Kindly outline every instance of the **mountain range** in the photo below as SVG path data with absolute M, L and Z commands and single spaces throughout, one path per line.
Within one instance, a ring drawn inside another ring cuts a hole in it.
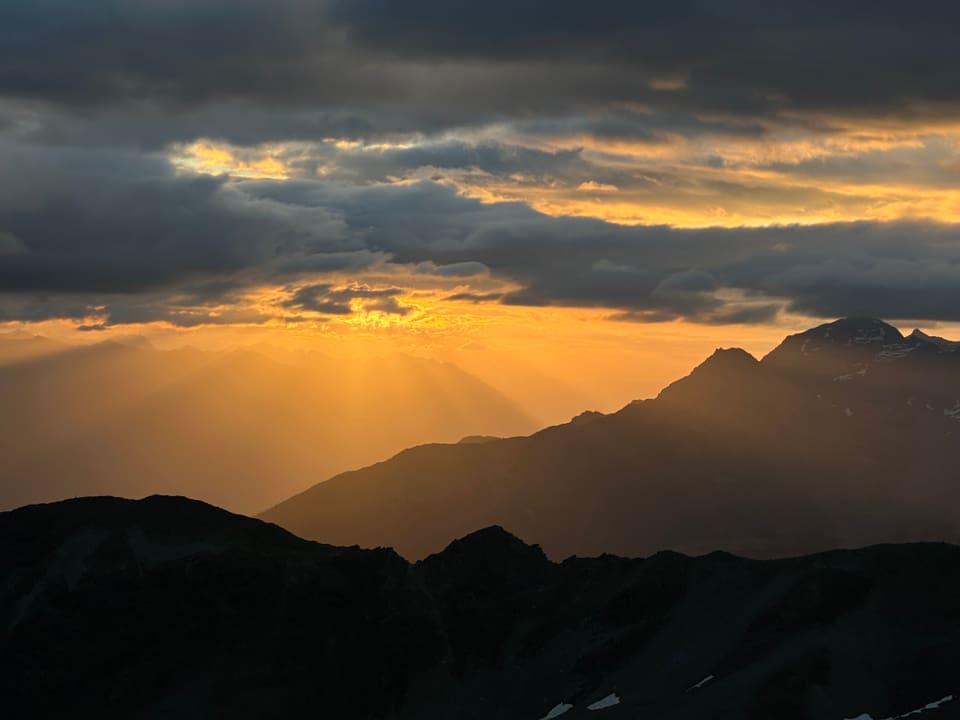
M 552 558 L 607 553 L 641 557 L 666 548 L 696 555 L 720 549 L 762 559 L 885 542 L 960 541 L 958 469 L 960 465 L 960 344 L 915 331 L 908 336 L 876 318 L 847 318 L 789 337 L 760 361 L 739 349 L 719 349 L 688 376 L 665 388 L 655 399 L 633 402 L 614 414 L 585 413 L 567 424 L 548 428 L 530 436 L 469 443 L 424 445 L 406 450 L 388 461 L 331 478 L 268 510 L 262 517 L 306 538 L 342 545 L 387 546 L 414 560 L 439 551 L 452 539 L 496 523 L 541 546 Z
M 257 512 L 331 474 L 386 458 L 411 445 L 429 441 L 455 441 L 466 435 L 528 433 L 537 426 L 522 409 L 496 389 L 451 364 L 399 355 L 357 360 L 333 358 L 313 352 L 288 352 L 266 347 L 213 351 L 191 349 L 157 350 L 141 337 L 74 347 L 43 338 L 17 336 L 0 341 L 0 509 L 76 496 L 109 494 L 136 498 L 155 493 L 186 494 L 240 512 Z
M 642 560 L 605 556 L 552 563 L 541 550 L 496 527 L 481 530 L 412 565 L 388 549 L 339 548 L 301 540 L 278 527 L 182 498 L 154 497 L 139 501 L 91 497 L 0 513 L 0 689 L 5 717 L 242 718 L 275 717 L 420 720 L 577 720 L 741 718 L 745 720 L 947 719 L 960 717 L 960 575 L 960 548 L 936 544 L 882 546 L 775 561 L 748 560 L 717 552 L 698 558 L 665 551 Z

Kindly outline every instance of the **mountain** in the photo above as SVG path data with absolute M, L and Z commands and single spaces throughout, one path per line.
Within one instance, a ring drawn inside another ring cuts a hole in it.
M 641 560 L 609 556 L 552 563 L 543 552 L 496 527 L 484 529 L 411 566 L 391 550 L 331 547 L 301 540 L 279 528 L 184 498 L 154 497 L 139 501 L 88 498 L 0 513 L 0 647 L 0 688 L 7 717 L 92 716 L 142 718 L 330 717 L 340 720 L 488 720 L 663 718 L 667 719 L 822 720 L 900 718 L 939 720 L 960 717 L 960 573 L 960 548 L 934 544 L 873 547 L 777 561 L 746 560 L 718 552 L 698 558 L 665 551 Z
M 156 493 L 188 494 L 240 512 L 257 512 L 309 486 L 316 479 L 386 458 L 410 445 L 430 441 L 455 442 L 465 435 L 526 433 L 536 428 L 524 412 L 494 388 L 449 364 L 402 356 L 356 361 L 289 353 L 278 359 L 250 350 L 203 352 L 189 348 L 159 352 L 139 337 L 81 347 L 55 346 L 57 351 L 35 355 L 19 352 L 18 360 L 0 364 L 0 484 L 0 509 L 81 495 L 105 494 L 135 497 Z M 34 340 L 10 340 L 7 345 L 41 343 Z
M 67 350 L 70 346 L 48 338 L 19 331 L 0 334 L 0 366 L 11 363 L 21 362 Z
M 960 486 L 956 482 L 960 458 L 960 350 L 956 344 L 916 332 L 905 338 L 896 328 L 874 319 L 843 319 L 790 337 L 760 361 L 740 349 L 719 350 L 687 377 L 667 387 L 655 399 L 635 402 L 611 415 L 590 413 L 527 437 L 478 444 L 430 445 L 412 448 L 383 463 L 332 478 L 269 510 L 262 516 L 299 535 L 331 543 L 394 547 L 407 558 L 421 558 L 444 547 L 452 538 L 498 523 L 541 545 L 552 558 L 603 553 L 645 555 L 667 548 L 697 554 L 722 549 L 754 557 L 775 557 L 884 542 L 960 540 Z

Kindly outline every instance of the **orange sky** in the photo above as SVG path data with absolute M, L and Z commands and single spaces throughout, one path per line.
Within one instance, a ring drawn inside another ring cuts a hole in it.
M 182 307 L 194 328 L 175 327 L 167 322 L 113 326 L 104 332 L 77 334 L 76 326 L 98 322 L 96 311 L 85 319 L 0 324 L 0 329 L 22 329 L 79 343 L 132 334 L 144 335 L 161 347 L 192 345 L 217 347 L 265 342 L 281 347 L 307 347 L 335 355 L 358 356 L 399 351 L 451 361 L 517 397 L 544 422 L 557 422 L 582 409 L 614 410 L 633 398 L 652 396 L 668 382 L 686 373 L 716 347 L 737 345 L 761 357 L 784 336 L 821 321 L 784 312 L 775 320 L 761 324 L 706 325 L 681 321 L 642 323 L 618 321 L 614 310 L 564 307 L 524 307 L 448 300 L 450 294 L 502 291 L 512 286 L 487 274 L 465 278 L 441 278 L 406 267 L 383 264 L 360 272 L 301 279 L 301 287 L 317 280 L 349 288 L 403 288 L 395 299 L 405 314 L 380 312 L 362 297 L 351 301 L 352 315 L 334 317 L 308 312 L 291 319 L 280 307 L 297 286 L 256 286 L 224 306 Z M 602 142 L 586 137 L 528 138 L 496 126 L 475 132 L 468 139 L 519 142 L 548 152 L 578 151 L 599 167 L 634 178 L 655 172 L 660 180 L 630 188 L 588 179 L 577 185 L 558 185 L 534 176 L 497 177 L 477 171 L 425 167 L 389 182 L 398 186 L 430 176 L 486 203 L 523 202 L 548 215 L 592 217 L 618 223 L 666 224 L 677 227 L 750 226 L 791 223 L 922 218 L 951 223 L 960 217 L 960 192 L 932 171 L 960 172 L 960 126 L 903 124 L 890 126 L 839 124 L 832 134 L 775 133 L 756 140 L 708 137 L 656 145 Z M 332 163 L 343 153 L 366 158 L 417 145 L 415 137 L 405 144 L 366 144 L 353 142 L 275 143 L 241 149 L 210 139 L 171 147 L 167 157 L 181 173 L 284 182 L 304 175 L 299 161 L 333 145 Z M 902 326 L 920 325 L 931 332 L 960 335 L 957 329 L 919 320 Z M 877 171 L 877 162 L 900 170 Z M 321 164 L 316 175 L 334 171 Z
M 27 330 L 72 343 L 91 342 L 140 334 L 162 350 L 189 345 L 204 349 L 218 349 L 266 343 L 277 348 L 313 350 L 330 356 L 360 358 L 399 352 L 451 362 L 505 392 L 542 425 L 563 422 L 583 410 L 615 411 L 631 400 L 653 396 L 668 383 L 686 374 L 719 347 L 740 347 L 760 358 L 788 334 L 805 329 L 819 320 L 789 315 L 774 324 L 703 325 L 685 322 L 637 323 L 612 320 L 609 311 L 566 308 L 527 308 L 487 304 L 443 303 L 433 306 L 419 298 L 421 309 L 402 317 L 372 312 L 312 325 L 294 324 L 203 326 L 184 330 L 161 323 L 114 327 L 98 333 L 77 333 L 73 323 L 62 321 L 27 324 L 5 324 L 4 330 Z M 960 325 L 918 323 L 922 330 L 950 338 L 960 338 Z M 897 323 L 905 334 L 914 327 L 908 323 Z

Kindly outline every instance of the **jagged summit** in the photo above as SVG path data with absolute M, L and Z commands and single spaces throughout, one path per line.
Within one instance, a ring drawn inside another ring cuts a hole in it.
M 879 319 L 873 318 L 842 318 L 787 337 L 772 351 L 764 358 L 764 362 L 776 362 L 782 360 L 784 356 L 809 356 L 828 347 L 874 348 L 902 343 L 906 339 L 898 329 Z
M 749 373 L 757 368 L 760 363 L 752 355 L 740 348 L 717 348 L 712 355 L 694 369 L 689 376 L 668 387 L 665 391 L 674 385 L 691 381 L 702 382 L 711 382 L 730 375 L 738 375 L 745 372 Z
M 538 565 L 546 561 L 546 556 L 538 545 L 528 544 L 499 525 L 493 525 L 476 531 L 453 541 L 441 552 L 429 557 L 426 562 L 439 560 L 461 562 L 467 559 L 491 568 L 503 568 L 505 562 L 509 561 L 513 563 L 520 561 L 531 562 Z
M 665 388 L 658 396 L 659 400 L 683 400 L 695 402 L 706 393 L 712 395 L 717 388 L 722 388 L 735 394 L 740 389 L 751 382 L 760 366 L 759 362 L 747 352 L 739 348 L 717 348 L 711 356 L 693 370 L 690 375 L 675 382 Z
M 733 347 L 731 348 L 717 348 L 712 355 L 697 368 L 697 370 L 708 367 L 748 367 L 756 365 L 758 361 L 748 352 L 740 348 Z
M 880 319 L 864 317 L 848 317 L 821 325 L 801 333 L 799 337 L 810 338 L 819 338 L 841 344 L 890 344 L 903 341 L 904 337 L 898 329 Z
M 960 350 L 960 342 L 948 340 L 938 336 L 933 336 L 923 332 L 919 329 L 914 329 L 907 338 L 920 343 L 931 345 L 943 352 L 955 352 Z
M 886 353 L 892 358 L 901 357 L 910 350 L 905 345 L 908 341 L 897 328 L 877 318 L 843 318 L 787 337 L 761 361 L 765 366 L 817 374 L 838 375 L 857 369 L 856 365 L 877 358 Z
M 916 328 L 906 337 L 895 327 L 877 318 L 843 318 L 788 337 L 762 360 L 764 365 L 808 373 L 830 375 L 834 377 L 845 377 L 851 373 L 865 374 L 870 370 L 863 370 L 877 363 L 889 364 L 894 361 L 906 360 L 908 365 L 914 364 L 912 359 L 942 355 L 960 350 L 960 343 L 929 335 Z
M 847 318 L 790 337 L 761 362 L 742 349 L 718 349 L 688 376 L 668 386 L 655 399 L 632 403 L 610 416 L 589 416 L 530 435 L 474 447 L 451 445 L 424 446 L 379 465 L 328 480 L 263 514 L 299 535 L 337 544 L 398 546 L 402 555 L 414 560 L 442 550 L 452 538 L 495 523 L 504 525 L 554 558 L 612 553 L 643 556 L 667 547 L 693 553 L 722 549 L 762 557 L 891 540 L 957 539 L 955 467 L 960 466 L 960 353 L 944 352 L 927 340 L 905 338 L 896 328 L 873 318 Z M 902 489 L 908 485 L 918 500 L 908 513 L 902 506 Z

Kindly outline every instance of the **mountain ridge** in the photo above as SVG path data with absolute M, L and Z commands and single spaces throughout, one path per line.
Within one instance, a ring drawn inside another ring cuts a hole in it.
M 112 717 L 259 717 L 321 713 L 344 720 L 536 719 L 562 709 L 566 719 L 617 720 L 642 716 L 695 720 L 720 713 L 749 720 L 833 720 L 894 717 L 925 708 L 923 720 L 956 718 L 960 688 L 953 661 L 960 650 L 960 586 L 957 577 L 960 547 L 944 544 L 883 545 L 766 562 L 717 552 L 696 558 L 670 551 L 634 559 L 608 555 L 557 562 L 501 527 L 490 527 L 451 542 L 441 551 L 411 565 L 392 550 L 334 547 L 303 540 L 275 526 L 184 498 L 156 496 L 142 500 L 87 498 L 0 512 L 0 543 L 16 550 L 0 556 L 0 686 L 8 712 L 51 717 L 78 708 Z
M 609 415 L 590 415 L 522 437 L 470 448 L 435 445 L 410 449 L 382 463 L 332 478 L 260 515 L 301 535 L 335 543 L 394 546 L 406 557 L 419 558 L 441 549 L 449 539 L 491 524 L 507 525 L 543 547 L 551 557 L 608 552 L 635 556 L 670 547 L 695 554 L 721 548 L 758 558 L 802 554 L 837 545 L 862 546 L 884 541 L 960 540 L 960 525 L 941 501 L 960 493 L 949 481 L 960 457 L 960 356 L 921 336 L 909 337 L 876 319 L 844 319 L 792 335 L 759 361 L 741 349 L 719 349 L 684 378 L 669 385 L 654 399 L 634 402 Z

